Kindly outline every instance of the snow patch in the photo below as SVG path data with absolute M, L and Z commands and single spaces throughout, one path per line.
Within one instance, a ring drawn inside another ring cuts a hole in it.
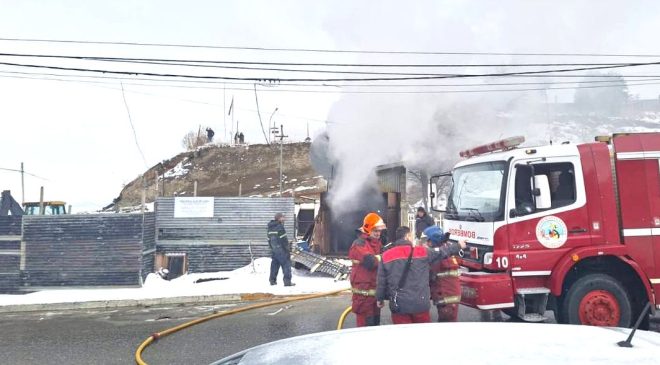
M 12 294 L 0 295 L 0 305 L 41 304 L 97 301 L 120 300 L 132 300 L 176 297 L 233 294 L 260 293 L 268 293 L 276 295 L 291 295 L 323 292 L 350 288 L 349 281 L 336 281 L 332 278 L 321 276 L 311 275 L 305 270 L 292 270 L 295 287 L 284 287 L 282 281 L 282 272 L 278 277 L 278 285 L 272 287 L 269 283 L 270 258 L 258 258 L 251 264 L 233 271 L 223 272 L 187 274 L 170 281 L 165 280 L 155 273 L 148 274 L 142 288 L 44 290 L 28 294 L 18 295 Z M 200 279 L 210 278 L 226 278 L 228 279 L 194 283 Z
M 164 174 L 164 178 L 176 178 L 184 176 L 188 174 L 189 173 L 189 169 L 185 168 L 193 165 L 190 162 L 186 163 L 186 160 L 182 160 L 182 161 L 178 163 L 175 167 L 169 170 Z
M 297 192 L 308 190 L 313 190 L 317 188 L 316 186 L 302 186 L 295 188 L 294 191 Z

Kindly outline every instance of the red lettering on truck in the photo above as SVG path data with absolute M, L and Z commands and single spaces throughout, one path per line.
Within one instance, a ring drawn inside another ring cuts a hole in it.
M 470 231 L 459 229 L 451 229 L 450 227 L 449 232 L 450 234 L 456 236 L 468 238 L 472 238 L 472 239 L 476 238 L 476 232 L 474 231 Z

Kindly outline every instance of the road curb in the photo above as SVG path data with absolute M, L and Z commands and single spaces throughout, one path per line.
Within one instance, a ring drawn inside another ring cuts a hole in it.
M 237 302 L 244 301 L 245 294 L 223 294 L 221 295 L 209 295 L 159 298 L 119 300 L 94 301 L 82 302 L 49 303 L 43 304 L 21 304 L 0 306 L 0 313 L 14 313 L 25 312 L 48 311 L 76 310 L 99 309 L 109 309 L 127 307 L 143 307 L 193 304 L 198 305 Z M 262 298 L 268 298 L 269 294 L 264 294 Z M 253 296 L 256 294 L 249 294 Z

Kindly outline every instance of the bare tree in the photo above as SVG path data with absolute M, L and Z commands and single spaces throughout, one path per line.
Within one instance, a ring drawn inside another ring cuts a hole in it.
M 199 147 L 204 145 L 207 141 L 207 136 L 202 133 L 202 127 L 200 126 L 197 131 L 190 131 L 183 137 L 182 144 L 184 148 L 189 151 L 194 150 Z

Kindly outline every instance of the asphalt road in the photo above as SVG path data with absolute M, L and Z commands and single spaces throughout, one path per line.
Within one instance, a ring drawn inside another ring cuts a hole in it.
M 216 311 L 239 305 L 216 306 L 164 308 L 137 308 L 108 311 L 58 312 L 19 314 L 3 314 L 0 318 L 0 364 L 133 364 L 135 348 L 150 334 Z M 149 347 L 144 354 L 144 359 L 150 364 L 206 364 L 249 347 L 276 340 L 293 336 L 335 329 L 339 315 L 349 304 L 349 296 L 341 295 L 259 309 L 213 320 L 161 339 Z M 505 315 L 500 318 L 485 318 L 478 311 L 461 306 L 459 321 L 497 321 L 508 320 Z M 351 314 L 344 328 L 354 327 L 354 318 Z M 383 323 L 390 324 L 389 313 L 383 312 Z M 653 329 L 660 332 L 660 323 L 654 321 Z M 549 323 L 554 322 L 550 317 Z

